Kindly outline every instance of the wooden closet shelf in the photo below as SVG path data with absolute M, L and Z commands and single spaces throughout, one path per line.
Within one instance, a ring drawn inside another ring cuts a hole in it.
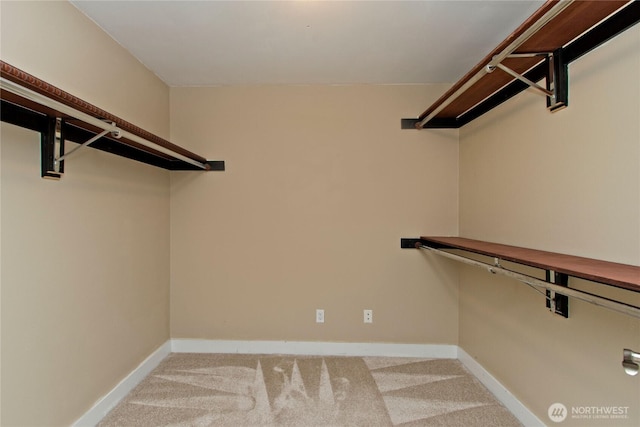
M 552 112 L 568 106 L 568 64 L 634 25 L 640 20 L 640 2 L 627 0 L 595 1 L 547 0 L 538 10 L 428 108 L 416 119 L 402 119 L 402 128 L 459 128 L 531 86 L 530 84 L 499 68 L 503 66 L 534 83 L 546 78 L 547 82 L 547 106 Z
M 425 236 L 420 238 L 422 244 L 435 248 L 458 249 L 546 270 L 551 270 L 574 277 L 605 284 L 633 291 L 640 292 L 640 267 L 636 266 L 544 251 L 481 241 L 459 237 L 441 237 Z
M 41 133 L 42 147 L 42 177 L 59 179 L 63 172 L 66 155 L 64 151 L 64 140 L 67 139 L 81 144 L 92 139 L 90 147 L 169 170 L 224 170 L 224 161 L 211 161 L 182 147 L 172 143 L 143 129 L 5 62 L 0 60 L 0 97 L 2 101 L 1 117 L 2 121 L 33 130 Z

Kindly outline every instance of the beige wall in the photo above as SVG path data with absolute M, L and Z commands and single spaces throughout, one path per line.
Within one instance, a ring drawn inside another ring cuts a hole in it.
M 423 234 L 464 236 L 640 265 L 640 82 L 640 31 L 637 27 L 571 66 L 570 108 L 552 115 L 545 111 L 541 97 L 525 93 L 459 131 L 449 130 L 401 131 L 398 119 L 413 116 L 443 92 L 444 86 L 330 86 L 179 88 L 169 89 L 66 2 L 2 2 L 2 59 L 163 137 L 169 136 L 169 112 L 172 140 L 212 159 L 226 160 L 226 173 L 170 173 L 88 149 L 71 159 L 60 183 L 39 179 L 38 134 L 3 124 L 0 164 L 1 241 L 2 425 L 64 425 L 72 422 L 170 336 L 182 338 L 459 344 L 545 421 L 550 403 L 580 406 L 632 406 L 630 425 L 640 422 L 638 379 L 624 375 L 620 366 L 622 347 L 640 348 L 639 321 L 572 300 L 570 319 L 559 319 L 545 311 L 543 298 L 527 287 L 412 250 L 399 250 L 399 238 Z M 364 308 L 374 309 L 374 324 L 361 323 Z M 326 310 L 326 324 L 314 323 L 315 308 Z M 618 291 L 625 300 L 638 304 L 638 296 Z
M 450 130 L 426 133 L 400 129 L 400 117 L 412 117 L 446 88 L 442 86 L 278 86 L 264 87 L 171 88 L 171 136 L 209 158 L 226 160 L 227 172 L 204 174 L 171 173 L 171 334 L 173 338 L 423 343 L 457 344 L 457 273 L 454 265 L 440 260 L 425 261 L 423 253 L 399 248 L 401 237 L 417 236 L 421 233 L 457 234 L 458 131 Z M 374 309 L 374 324 L 363 325 L 362 309 Z M 315 324 L 315 308 L 324 308 L 326 323 Z
M 2 258 L 2 425 L 70 425 L 169 337 L 169 172 L 87 148 L 67 161 L 65 177 L 58 182 L 41 179 L 39 167 L 39 134 L 3 123 L 1 136 Z M 2 59 L 123 118 L 160 135 L 168 136 L 169 89 L 67 2 L 6 2 L 2 1 Z
M 2 60 L 67 91 L 78 97 L 161 137 L 168 137 L 169 131 L 168 90 L 167 86 L 73 6 L 65 1 L 1 1 L 0 5 L 2 9 L 1 52 Z
M 570 65 L 570 107 L 553 115 L 545 110 L 543 99 L 534 93 L 522 94 L 460 130 L 460 235 L 468 237 L 637 265 L 640 259 L 640 27 L 636 27 Z M 570 319 L 553 316 L 544 307 L 544 297 L 522 284 L 493 276 L 469 267 L 460 269 L 460 346 L 494 375 L 546 423 L 553 424 L 547 416 L 547 408 L 556 401 L 571 406 L 630 406 L 629 418 L 625 420 L 567 420 L 561 425 L 640 425 L 640 390 L 638 378 L 625 375 L 620 364 L 624 347 L 640 350 L 640 320 L 570 299 Z M 630 303 L 640 304 L 639 296 L 630 292 L 615 292 L 617 296 Z M 572 285 L 613 293 L 608 287 L 576 282 Z

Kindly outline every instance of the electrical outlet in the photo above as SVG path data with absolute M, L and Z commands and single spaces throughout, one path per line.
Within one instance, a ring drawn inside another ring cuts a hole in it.
M 316 312 L 316 323 L 324 323 L 324 310 L 322 309 L 317 309 Z
M 365 309 L 364 312 L 364 323 L 372 323 L 373 321 L 373 310 L 367 309 Z

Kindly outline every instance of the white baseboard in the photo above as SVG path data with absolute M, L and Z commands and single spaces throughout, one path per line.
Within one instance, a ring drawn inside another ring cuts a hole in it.
M 526 427 L 536 427 L 540 426 L 544 427 L 545 423 L 543 422 L 525 406 L 479 363 L 461 348 L 458 348 L 458 358 L 463 365 L 486 387 L 491 391 L 498 400 Z
M 178 353 L 231 353 L 254 354 L 326 355 L 339 356 L 378 356 L 432 358 L 448 358 L 455 359 L 457 355 L 457 345 L 449 345 L 406 344 L 384 343 L 359 343 L 325 342 L 270 341 L 231 341 L 187 339 L 171 339 L 171 351 Z
M 112 409 L 164 359 L 172 352 L 179 353 L 276 354 L 305 355 L 415 357 L 419 358 L 458 359 L 484 386 L 488 388 L 505 407 L 513 413 L 515 417 L 527 427 L 544 426 L 546 425 L 537 417 L 476 361 L 462 349 L 455 345 L 375 343 L 307 342 L 287 341 L 234 341 L 187 339 L 171 339 L 161 346 L 88 411 L 74 423 L 73 427 L 95 426 Z
M 132 390 L 166 357 L 171 353 L 171 342 L 167 341 L 148 357 L 113 389 L 106 395 L 96 402 L 94 406 L 75 422 L 72 426 L 75 427 L 94 426 L 100 422 L 108 412 L 112 409 Z

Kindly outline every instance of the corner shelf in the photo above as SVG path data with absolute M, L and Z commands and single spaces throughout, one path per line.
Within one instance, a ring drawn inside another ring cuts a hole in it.
M 36 131 L 41 134 L 42 176 L 48 178 L 59 179 L 64 171 L 64 160 L 69 154 L 64 152 L 64 140 L 68 139 L 86 146 L 169 170 L 186 170 L 221 171 L 225 170 L 224 161 L 210 161 L 201 156 L 172 143 L 64 91 L 3 61 L 0 61 L 0 75 L 1 121 Z
M 533 87 L 547 97 L 547 106 L 552 112 L 568 106 L 568 64 L 634 25 L 640 21 L 640 1 L 594 1 L 548 0 L 536 12 L 417 118 L 402 119 L 401 124 L 402 129 L 443 128 L 459 128 L 528 88 Z M 536 85 L 542 78 L 546 78 L 546 88 Z

